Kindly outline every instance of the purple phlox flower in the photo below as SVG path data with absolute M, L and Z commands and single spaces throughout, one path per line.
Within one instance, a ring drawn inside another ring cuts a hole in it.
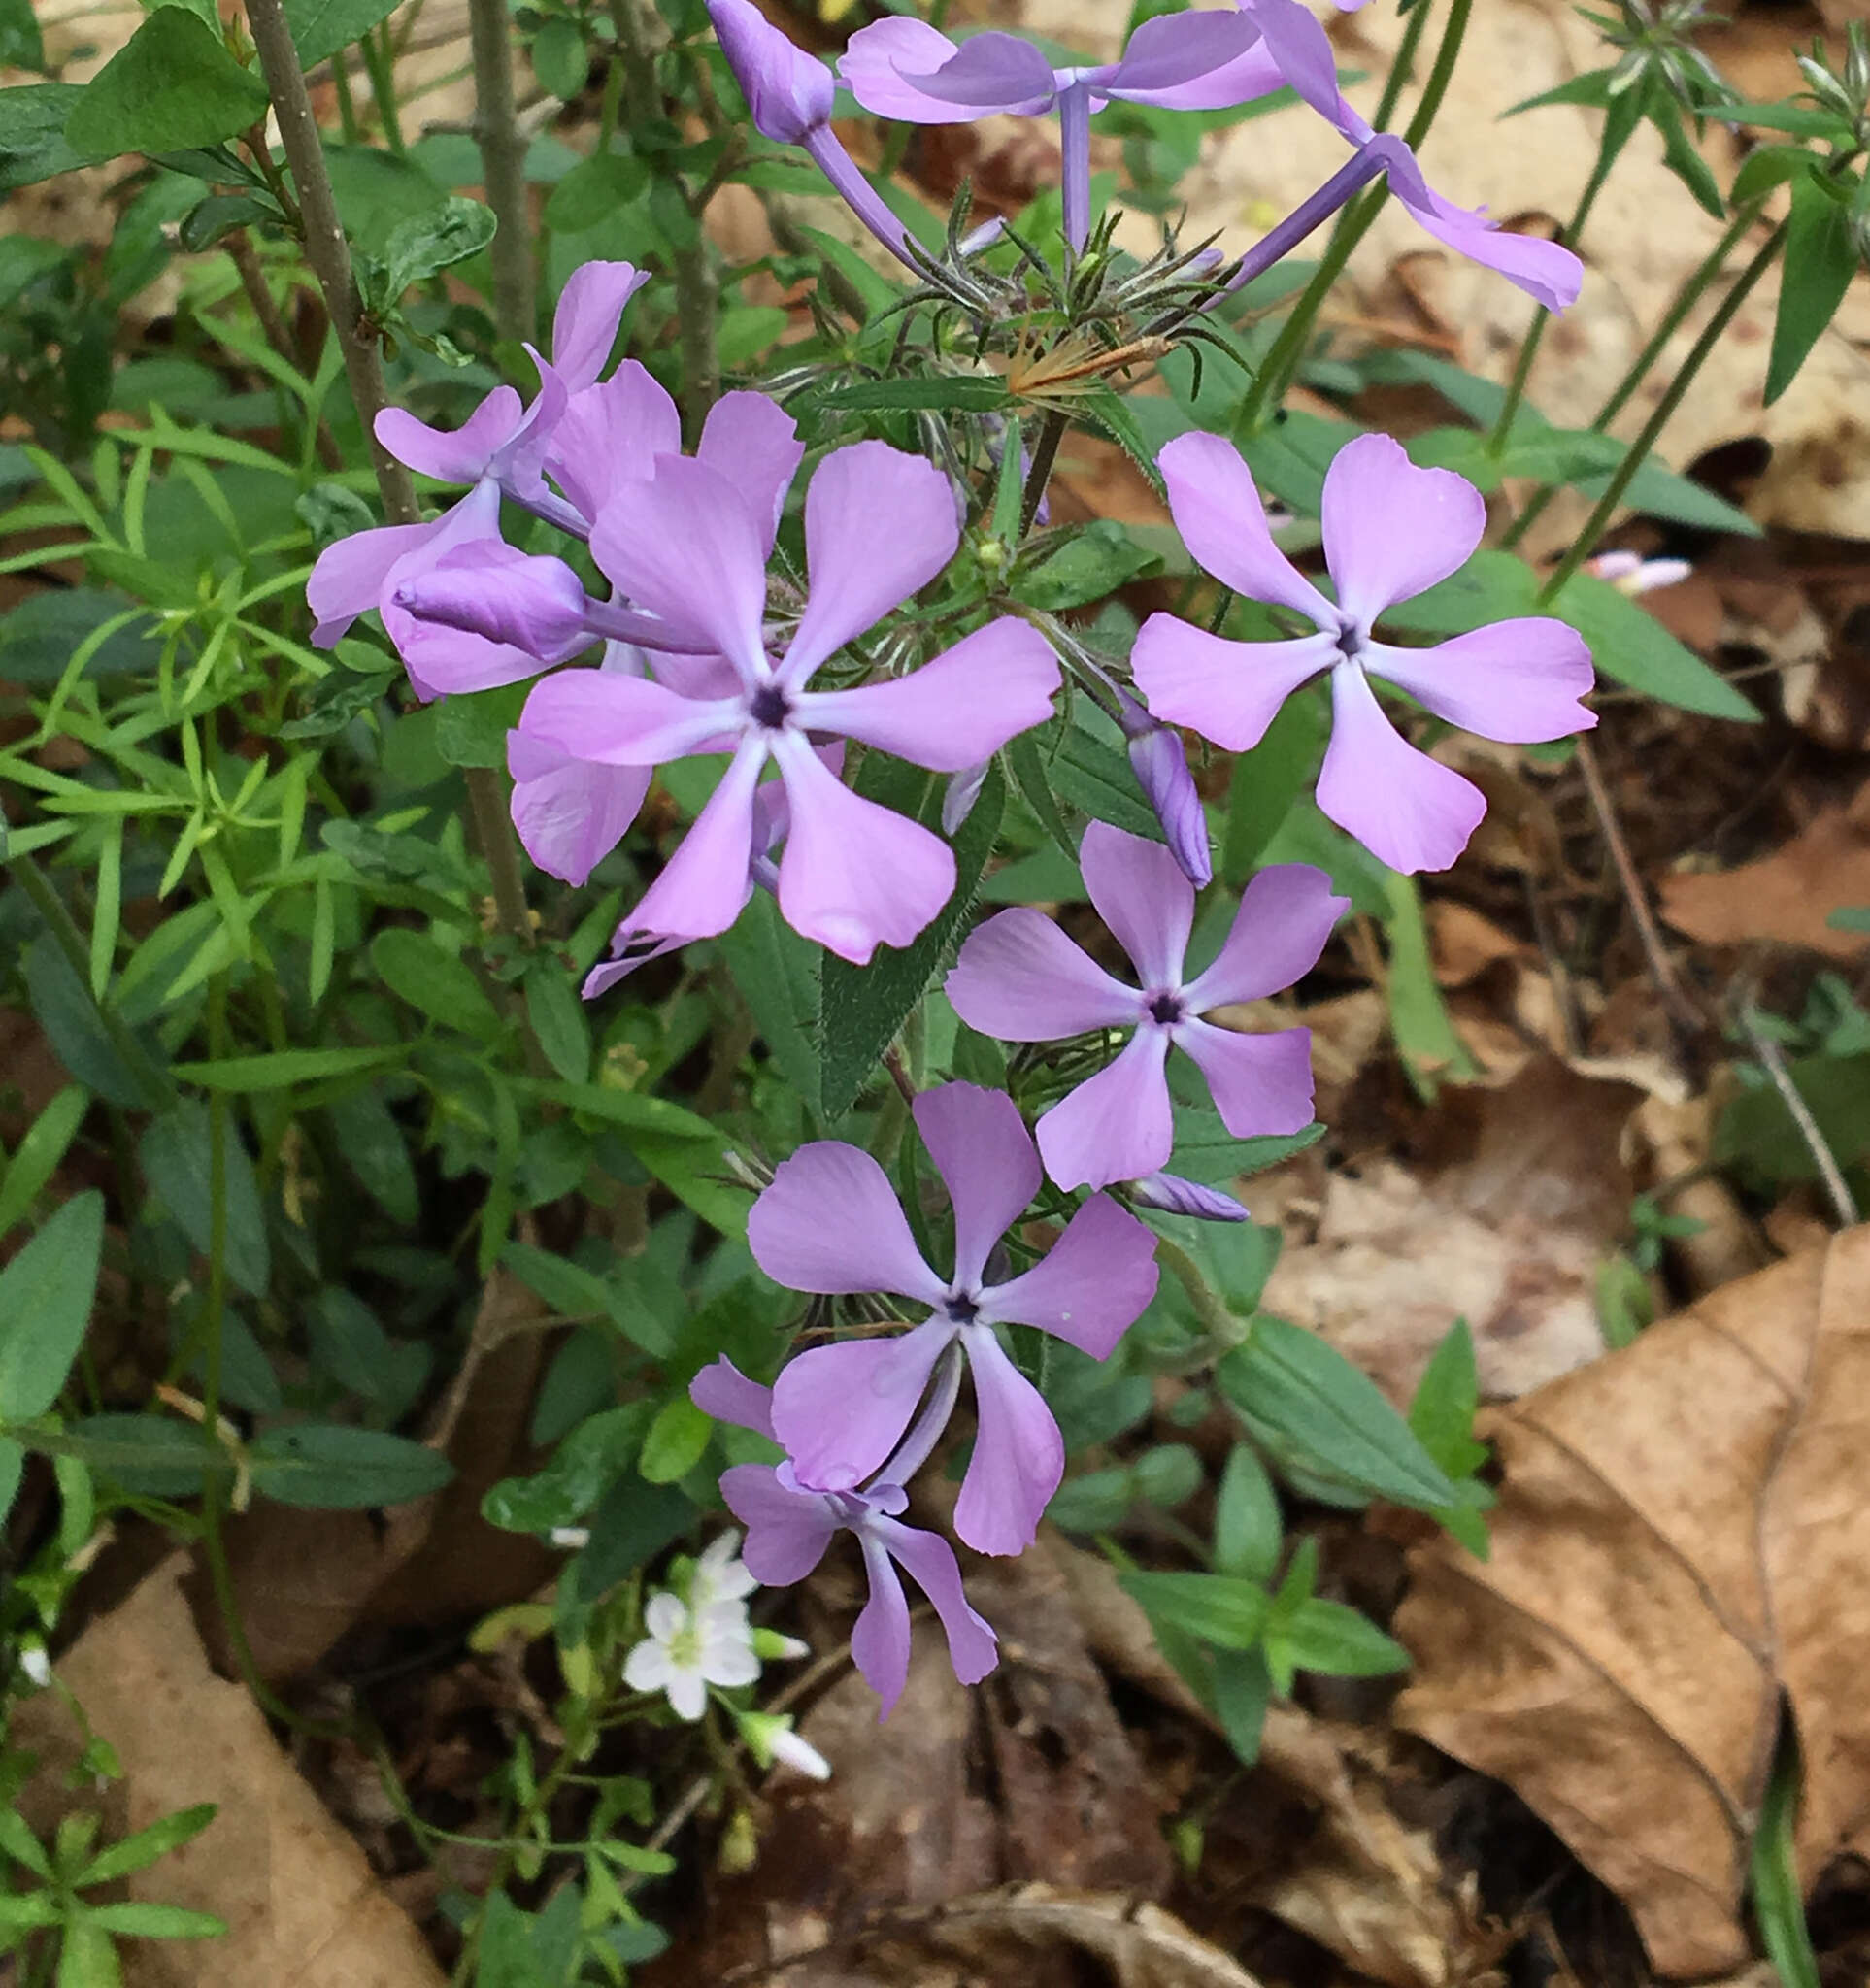
M 1113 99 L 1168 109 L 1220 109 L 1278 87 L 1283 79 L 1257 49 L 1259 30 L 1251 16 L 1213 11 L 1196 11 L 1152 17 L 1133 33 L 1118 62 L 1055 69 L 1033 44 L 1014 35 L 986 31 L 958 44 L 924 21 L 893 15 L 854 33 L 839 62 L 839 74 L 862 105 L 877 116 L 928 125 L 972 121 L 998 113 L 1036 116 L 1055 108 L 1060 119 L 1065 234 L 1073 249 L 1084 248 L 1089 225 L 1089 117 Z
M 1131 1199 L 1138 1205 L 1161 1212 L 1185 1215 L 1198 1219 L 1230 1222 L 1250 1221 L 1250 1212 L 1238 1200 L 1219 1189 L 1160 1171 L 1129 1183 Z
M 1393 683 L 1447 722 L 1498 742 L 1550 741 L 1594 725 L 1596 717 L 1578 702 L 1593 683 L 1588 649 L 1576 631 L 1549 616 L 1511 618 L 1424 648 L 1401 648 L 1376 640 L 1370 630 L 1382 613 L 1455 573 L 1478 546 L 1485 526 L 1485 503 L 1475 487 L 1449 470 L 1417 468 L 1393 439 L 1361 435 L 1341 448 L 1325 476 L 1322 506 L 1322 543 L 1339 600 L 1329 601 L 1272 543 L 1251 470 L 1219 436 L 1189 433 L 1166 445 L 1159 459 L 1176 526 L 1195 562 L 1237 592 L 1303 615 L 1319 632 L 1292 641 L 1249 643 L 1227 640 L 1160 613 L 1145 623 L 1132 651 L 1133 678 L 1157 717 L 1186 725 L 1231 752 L 1255 746 L 1287 695 L 1328 670 L 1335 716 L 1316 797 L 1322 811 L 1397 872 L 1442 869 L 1454 862 L 1486 811 L 1484 795 L 1461 776 L 1407 744 L 1386 716 L 1369 684 L 1372 674 Z
M 1461 209 L 1429 186 L 1412 150 L 1400 138 L 1379 133 L 1345 100 L 1338 88 L 1336 59 L 1324 28 L 1302 0 L 1237 0 L 1262 36 L 1264 52 L 1285 82 L 1359 150 L 1359 160 L 1328 183 L 1336 195 L 1320 213 L 1309 202 L 1298 212 L 1309 218 L 1296 237 L 1279 229 L 1282 254 L 1379 169 L 1387 173 L 1390 188 L 1421 227 L 1459 254 L 1495 270 L 1552 311 L 1563 310 L 1578 296 L 1583 268 L 1575 254 L 1557 244 L 1500 229 L 1483 211 Z M 1269 263 L 1256 251 L 1237 284 L 1261 272 Z
M 462 544 L 497 538 L 499 501 L 503 495 L 582 535 L 587 520 L 547 488 L 541 474 L 552 430 L 574 396 L 593 383 L 608 354 L 628 299 L 649 277 L 625 262 L 592 262 L 576 271 L 562 291 L 552 332 L 557 367 L 540 361 L 541 391 L 527 408 L 510 385 L 496 386 L 459 430 L 441 432 L 400 409 L 384 409 L 374 427 L 380 445 L 409 467 L 443 481 L 472 485 L 468 495 L 432 521 L 360 531 L 324 549 L 315 566 L 306 590 L 315 615 L 313 642 L 322 647 L 335 644 L 359 614 L 385 605 L 390 590 Z M 484 678 L 476 687 L 521 679 L 529 671 L 498 676 L 496 663 L 468 664 Z
M 747 101 L 753 127 L 773 142 L 799 146 L 812 157 L 840 195 L 877 239 L 917 276 L 924 274 L 923 260 L 914 251 L 906 228 L 860 171 L 830 127 L 836 83 L 828 65 L 798 49 L 749 0 L 708 0 L 708 10 L 723 51 Z
M 1174 730 L 1152 717 L 1142 704 L 1119 687 L 1119 723 L 1124 734 L 1130 762 L 1141 788 L 1163 830 L 1165 841 L 1185 874 L 1198 889 L 1212 881 L 1213 866 L 1205 810 L 1188 768 L 1184 743 Z
M 1028 907 L 999 912 L 972 932 L 945 984 L 949 998 L 967 1025 L 1008 1042 L 1047 1042 L 1097 1030 L 1135 1030 L 1116 1059 L 1040 1117 L 1036 1134 L 1047 1171 L 1057 1185 L 1098 1187 L 1155 1175 L 1170 1161 L 1175 1133 L 1165 1067 L 1171 1046 L 1185 1050 L 1201 1070 L 1224 1125 L 1235 1138 L 1295 1133 L 1311 1122 L 1313 1091 L 1308 1028 L 1248 1036 L 1202 1019 L 1211 1010 L 1268 997 L 1288 987 L 1313 967 L 1349 900 L 1335 895 L 1324 873 L 1305 864 L 1263 869 L 1250 881 L 1221 951 L 1202 974 L 1186 978 L 1184 960 L 1193 922 L 1195 891 L 1166 846 L 1093 820 L 1081 845 L 1081 869 L 1092 904 L 1131 959 L 1141 986 L 1124 984 L 1098 966 L 1046 915 Z
M 1651 591 L 1675 585 L 1686 580 L 1693 571 L 1691 562 L 1678 558 L 1645 557 L 1634 550 L 1619 549 L 1598 554 L 1586 560 L 1582 570 L 1633 599 Z
M 927 1596 L 943 1627 L 955 1673 L 963 1684 L 977 1683 L 998 1664 L 995 1632 L 967 1603 L 955 1554 L 946 1540 L 899 1521 L 908 1500 L 903 1486 L 931 1450 L 953 1406 L 959 1382 L 960 1358 L 948 1355 L 923 1413 L 892 1457 L 862 1490 L 820 1491 L 800 1483 L 794 1464 L 734 1466 L 719 1480 L 728 1507 L 747 1528 L 744 1562 L 762 1585 L 786 1586 L 810 1574 L 841 1529 L 854 1533 L 863 1556 L 871 1593 L 852 1632 L 852 1653 L 858 1670 L 882 1700 L 880 1716 L 887 1718 L 906 1684 L 912 1638 L 908 1605 L 895 1567 L 903 1567 Z M 723 1356 L 696 1376 L 689 1391 L 697 1406 L 714 1417 L 774 1438 L 773 1390 L 752 1382 Z
M 778 897 L 778 868 L 772 853 L 785 840 L 790 826 L 790 808 L 784 781 L 772 779 L 755 789 L 752 812 L 752 834 L 743 910 L 757 886 Z M 594 999 L 640 967 L 682 947 L 687 940 L 651 930 L 635 911 L 620 922 L 612 936 L 610 957 L 591 970 L 583 986 L 584 998 Z M 833 778 L 842 773 L 844 750 L 842 740 L 815 749 Z M 588 766 L 575 761 L 586 779 L 636 779 L 638 770 Z M 650 776 L 646 770 L 640 775 L 646 785 Z M 514 733 L 509 740 L 518 741 L 521 735 Z M 514 810 L 518 818 L 518 788 Z M 518 755 L 510 749 L 510 763 Z
M 815 471 L 804 507 L 810 597 L 796 625 L 769 655 L 763 624 L 771 515 L 756 514 L 744 492 L 708 462 L 661 455 L 653 480 L 621 483 L 605 504 L 591 541 L 595 559 L 622 593 L 683 639 L 724 657 L 736 676 L 735 694 L 689 698 L 649 679 L 587 670 L 561 671 L 531 692 L 519 731 L 575 758 L 638 769 L 695 754 L 729 753 L 730 763 L 696 821 L 636 911 L 641 925 L 671 937 L 705 938 L 726 930 L 744 905 L 753 802 L 763 766 L 775 761 L 790 801 L 790 828 L 779 876 L 780 909 L 794 929 L 859 965 L 882 944 L 904 946 L 936 915 L 954 888 L 953 853 L 932 831 L 858 796 L 830 774 L 812 749 L 814 739 L 851 737 L 935 772 L 970 767 L 1050 714 L 1058 667 L 1043 636 L 1017 619 L 995 620 L 907 676 L 833 692 L 806 688 L 819 665 L 935 578 L 953 556 L 959 538 L 951 484 L 930 463 L 874 441 L 833 450 Z
M 1154 1238 L 1106 1195 L 1093 1196 L 1078 1209 L 1048 1254 L 1019 1276 L 990 1281 L 988 1257 L 1004 1233 L 1019 1219 L 1042 1182 L 1039 1157 L 1017 1108 L 1007 1094 L 952 1082 L 918 1096 L 913 1115 L 954 1207 L 955 1264 L 946 1278 L 926 1265 L 881 1165 L 857 1147 L 835 1142 L 808 1143 L 783 1164 L 749 1214 L 749 1246 L 766 1274 L 790 1289 L 824 1294 L 885 1292 L 929 1307 L 931 1315 L 903 1335 L 854 1340 L 808 1350 L 788 1363 L 775 1385 L 774 1425 L 803 1485 L 847 1490 L 870 1475 L 896 1447 L 944 1355 L 958 1345 L 973 1374 L 979 1434 L 955 1508 L 955 1532 L 980 1552 L 1012 1555 L 1028 1544 L 1063 1472 L 1062 1439 L 1045 1401 L 1004 1351 L 995 1327 L 1021 1322 L 1060 1338 L 1095 1359 L 1104 1359 L 1155 1293 Z

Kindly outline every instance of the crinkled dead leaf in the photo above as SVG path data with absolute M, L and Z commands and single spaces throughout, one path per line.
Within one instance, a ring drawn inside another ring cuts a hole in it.
M 1808 1886 L 1870 1817 L 1870 1703 L 1861 1678 L 1870 1635 L 1870 1505 L 1862 1466 L 1870 1424 L 1870 1224 L 1721 1289 L 1644 1334 L 1631 1347 L 1541 1388 L 1490 1422 L 1505 1480 L 1486 1565 L 1440 1541 L 1413 1554 L 1414 1585 L 1394 1627 L 1417 1659 L 1417 1679 L 1399 1703 L 1398 1721 L 1458 1758 L 1510 1784 L 1627 1904 L 1660 1972 L 1697 1976 L 1739 1966 L 1749 1951 L 1740 1914 L 1751 1832 L 1774 1751 L 1782 1692 L 1788 1696 L 1806 1764 L 1797 1855 Z
M 89 1786 L 76 1802 L 66 1778 L 86 1742 L 63 1694 L 83 1706 L 88 1729 L 116 1748 L 124 1774 L 99 1797 L 112 1839 L 197 1803 L 215 1803 L 218 1812 L 201 1836 L 128 1879 L 129 1897 L 211 1912 L 227 1923 L 225 1938 L 200 1941 L 132 1941 L 126 1946 L 127 1981 L 141 1988 L 441 1988 L 442 1974 L 412 1922 L 381 1890 L 356 1843 L 330 1816 L 277 1744 L 260 1710 L 243 1687 L 215 1675 L 182 1588 L 186 1557 L 177 1554 L 142 1582 L 123 1605 L 92 1624 L 56 1666 L 63 1693 L 46 1692 L 17 1708 L 10 1739 L 40 1756 L 39 1772 L 18 1805 L 41 1831 L 73 1806 L 90 1805 Z

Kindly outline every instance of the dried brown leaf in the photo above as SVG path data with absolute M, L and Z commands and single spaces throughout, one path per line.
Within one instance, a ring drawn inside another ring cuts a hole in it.
M 1798 1839 L 1800 1872 L 1809 1885 L 1870 1814 L 1870 1707 L 1860 1669 L 1870 1623 L 1870 1503 L 1863 1494 L 1861 1459 L 1870 1407 L 1870 1225 L 1716 1292 L 1618 1353 L 1529 1395 L 1490 1424 L 1505 1477 L 1486 1565 L 1439 1541 L 1413 1555 L 1414 1585 L 1395 1625 L 1419 1664 L 1398 1721 L 1455 1756 L 1510 1784 L 1628 1905 L 1661 1972 L 1699 1975 L 1741 1965 L 1749 1948 L 1739 1914 L 1751 1832 L 1772 1755 L 1783 1690 L 1797 1720 L 1806 1771 Z

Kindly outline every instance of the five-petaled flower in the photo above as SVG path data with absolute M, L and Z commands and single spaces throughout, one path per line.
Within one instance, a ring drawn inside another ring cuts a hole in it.
M 1156 1175 L 1170 1161 L 1175 1130 L 1165 1066 L 1170 1047 L 1182 1048 L 1201 1068 L 1224 1125 L 1237 1138 L 1294 1133 L 1311 1121 L 1310 1030 L 1298 1028 L 1261 1035 L 1238 1034 L 1202 1018 L 1215 1008 L 1263 998 L 1288 987 L 1314 966 L 1348 900 L 1334 895 L 1325 874 L 1305 864 L 1263 869 L 1249 884 L 1222 950 L 1203 973 L 1188 977 L 1184 963 L 1193 920 L 1195 892 L 1166 846 L 1094 821 L 1084 836 L 1080 863 L 1091 902 L 1129 955 L 1142 984 L 1126 985 L 1097 965 L 1045 914 L 1028 907 L 1001 911 L 971 934 L 945 984 L 950 1001 L 970 1027 L 1010 1042 L 1047 1042 L 1093 1031 L 1134 1029 L 1131 1039 L 1115 1060 L 1043 1115 L 1036 1132 L 1047 1172 L 1059 1186 L 1101 1185 Z
M 1485 797 L 1471 782 L 1403 741 L 1377 702 L 1368 679 L 1377 676 L 1406 691 L 1437 717 L 1486 738 L 1516 743 L 1552 741 L 1594 725 L 1596 717 L 1579 702 L 1593 683 L 1588 648 L 1575 630 L 1552 617 L 1519 617 L 1481 627 L 1429 647 L 1404 648 L 1377 640 L 1371 629 L 1383 613 L 1454 574 L 1478 547 L 1486 519 L 1480 492 L 1452 471 L 1417 468 L 1393 439 L 1361 435 L 1341 448 L 1325 476 L 1322 504 L 1322 545 L 1338 597 L 1331 601 L 1274 546 L 1251 471 L 1229 444 L 1213 434 L 1187 434 L 1164 447 L 1159 460 L 1177 528 L 1197 564 L 1237 592 L 1302 615 L 1318 632 L 1289 641 L 1247 643 L 1225 639 L 1162 613 L 1152 616 L 1138 635 L 1132 658 L 1133 677 L 1155 716 L 1190 727 L 1231 752 L 1256 745 L 1286 697 L 1314 677 L 1329 672 L 1335 719 L 1316 796 L 1321 810 L 1396 871 L 1438 870 L 1454 862 L 1485 812 Z

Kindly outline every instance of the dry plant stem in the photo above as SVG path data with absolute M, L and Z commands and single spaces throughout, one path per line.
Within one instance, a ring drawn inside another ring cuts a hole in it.
M 1667 953 L 1643 885 L 1623 838 L 1590 741 L 1581 736 L 1576 743 L 1576 757 L 1636 927 L 1652 978 L 1673 1019 L 1688 1027 L 1699 1027 L 1703 1017 L 1679 978 Z
M 1741 1027 L 1810 1152 L 1840 1228 L 1851 1228 L 1860 1220 L 1859 1210 L 1837 1160 L 1806 1102 L 1793 1082 L 1779 1044 L 1762 1026 L 1751 999 L 1742 999 L 1737 1010 Z
M 1047 412 L 1033 449 L 1031 463 L 1022 496 L 1018 536 L 1022 542 L 1032 528 L 1042 503 L 1067 423 L 1067 415 L 1056 408 Z
M 476 99 L 473 134 L 482 158 L 486 197 L 498 224 L 490 248 L 493 286 L 493 314 L 497 333 L 503 340 L 528 341 L 535 335 L 536 291 L 527 193 L 522 170 L 527 147 L 517 120 L 510 21 L 505 0 L 469 0 L 469 23 Z
M 377 441 L 374 422 L 387 401 L 379 347 L 363 323 L 349 246 L 325 168 L 319 134 L 281 0 L 247 0 L 248 17 L 297 191 L 306 256 L 317 280 L 344 360 L 348 382 L 367 436 L 387 523 L 411 524 L 421 516 L 409 471 Z M 496 909 L 502 926 L 523 946 L 535 944 L 517 845 L 500 782 L 490 768 L 471 768 L 464 771 L 472 822 L 491 874 Z
M 1720 343 L 1745 300 L 1779 256 L 1787 232 L 1787 222 L 1782 221 L 1729 289 L 1617 469 L 1578 537 L 1542 587 L 1540 601 L 1548 604 L 1584 564 L 1619 508 L 1627 487 L 1716 346 Z
M 316 362 L 299 349 L 267 285 L 250 235 L 242 227 L 226 236 L 224 246 L 237 271 L 244 293 L 268 343 L 293 368 L 309 377 L 317 371 Z M 335 472 L 343 469 L 342 454 L 327 423 L 320 416 L 315 431 L 316 447 L 324 467 Z

